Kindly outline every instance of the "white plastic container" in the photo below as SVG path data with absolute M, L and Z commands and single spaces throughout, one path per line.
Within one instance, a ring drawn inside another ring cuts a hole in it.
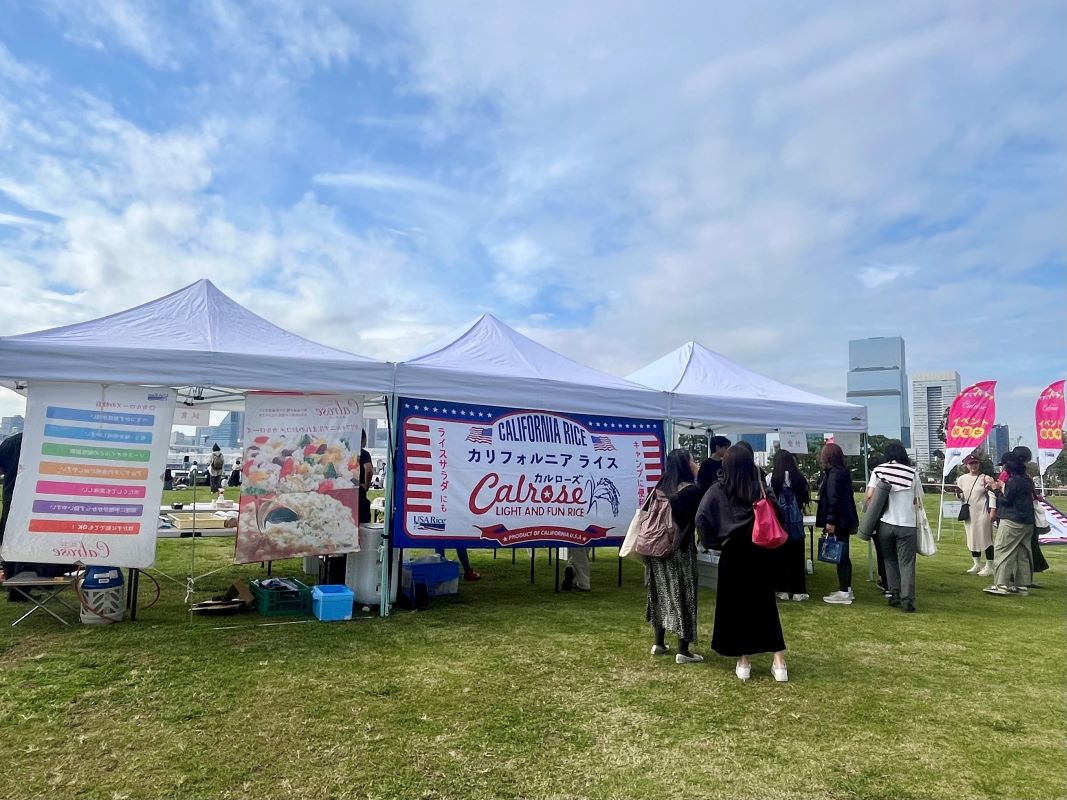
M 345 585 L 354 592 L 356 604 L 372 606 L 381 602 L 381 571 L 384 554 L 380 552 L 382 546 L 384 527 L 382 523 L 364 523 L 359 530 L 360 551 L 347 554 L 346 561 Z M 390 602 L 395 603 L 400 580 L 399 563 L 399 550 L 394 550 L 394 558 L 391 573 L 394 578 L 392 582 Z

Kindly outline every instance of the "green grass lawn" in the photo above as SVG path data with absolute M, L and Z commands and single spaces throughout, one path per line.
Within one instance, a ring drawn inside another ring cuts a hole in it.
M 970 563 L 959 522 L 946 525 L 938 556 L 919 560 L 917 615 L 891 610 L 867 581 L 866 547 L 854 554 L 857 602 L 850 607 L 824 605 L 818 598 L 836 588 L 833 566 L 818 563 L 808 585 L 814 601 L 781 603 L 791 682 L 774 684 L 768 655 L 756 658 L 750 683 L 736 681 L 731 662 L 708 652 L 715 593 L 703 592 L 697 651 L 709 654 L 706 664 L 683 666 L 649 655 L 641 569 L 627 561 L 623 588 L 615 587 L 615 552 L 603 550 L 593 565 L 594 592 L 556 595 L 546 553 L 538 553 L 536 583 L 529 581 L 529 553 L 471 552 L 483 579 L 427 611 L 345 623 L 260 626 L 262 617 L 200 618 L 187 614 L 183 588 L 163 578 L 160 601 L 147 609 L 155 588 L 143 579 L 140 619 L 104 628 L 63 627 L 39 613 L 14 630 L 9 624 L 25 606 L 0 602 L 0 750 L 5 765 L 4 797 L 93 798 L 678 798 L 1063 798 L 1067 793 L 1067 669 L 1067 548 L 1045 548 L 1052 568 L 1038 578 L 1047 587 L 1028 597 L 994 598 L 979 591 L 989 580 L 961 573 Z M 261 577 L 263 569 L 232 566 L 233 541 L 217 539 L 159 541 L 159 568 L 184 579 L 195 546 L 197 572 L 226 568 L 199 583 L 198 600 L 220 592 L 236 577 Z M 275 574 L 302 574 L 297 560 L 275 564 Z

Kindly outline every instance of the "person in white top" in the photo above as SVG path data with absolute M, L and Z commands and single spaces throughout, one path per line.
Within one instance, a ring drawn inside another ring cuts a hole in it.
M 894 440 L 887 444 L 884 451 L 887 462 L 875 467 L 870 477 L 867 490 L 868 501 L 872 496 L 879 482 L 884 481 L 890 488 L 888 502 L 879 522 L 877 535 L 883 551 L 887 576 L 890 606 L 899 607 L 905 612 L 915 612 L 915 600 L 917 533 L 916 508 L 921 499 L 923 492 L 918 476 L 901 442 Z

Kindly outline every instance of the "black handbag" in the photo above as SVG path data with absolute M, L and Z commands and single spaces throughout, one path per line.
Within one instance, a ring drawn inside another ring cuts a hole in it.
M 956 520 L 965 522 L 971 520 L 970 505 L 969 501 L 974 492 L 974 490 L 978 484 L 981 476 L 979 476 L 972 485 L 971 489 L 968 495 L 967 501 L 963 502 Z

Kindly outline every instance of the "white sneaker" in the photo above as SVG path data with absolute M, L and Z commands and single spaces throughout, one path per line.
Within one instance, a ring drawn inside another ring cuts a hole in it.
M 670 649 L 669 646 L 662 646 L 654 644 L 651 648 L 651 655 L 661 655 L 669 653 Z
M 790 595 L 785 592 L 777 592 L 775 596 L 776 596 L 777 600 L 786 601 L 790 599 Z
M 806 601 L 810 598 L 809 594 L 805 593 L 800 593 L 792 596 L 793 601 Z
M 993 575 L 994 571 L 991 565 L 988 563 L 980 569 L 976 574 L 984 577 Z
M 836 591 L 823 598 L 824 602 L 832 604 L 843 604 L 847 605 L 852 604 L 854 598 L 853 597 L 850 592 Z
M 788 674 L 787 667 L 774 667 L 772 664 L 772 673 L 776 682 L 788 682 Z
M 966 570 L 964 574 L 980 574 L 980 570 L 982 569 L 982 565 L 980 562 L 976 561 L 970 569 Z
M 704 661 L 703 656 L 696 653 L 691 653 L 687 655 L 682 653 L 676 653 L 676 664 L 700 663 Z

